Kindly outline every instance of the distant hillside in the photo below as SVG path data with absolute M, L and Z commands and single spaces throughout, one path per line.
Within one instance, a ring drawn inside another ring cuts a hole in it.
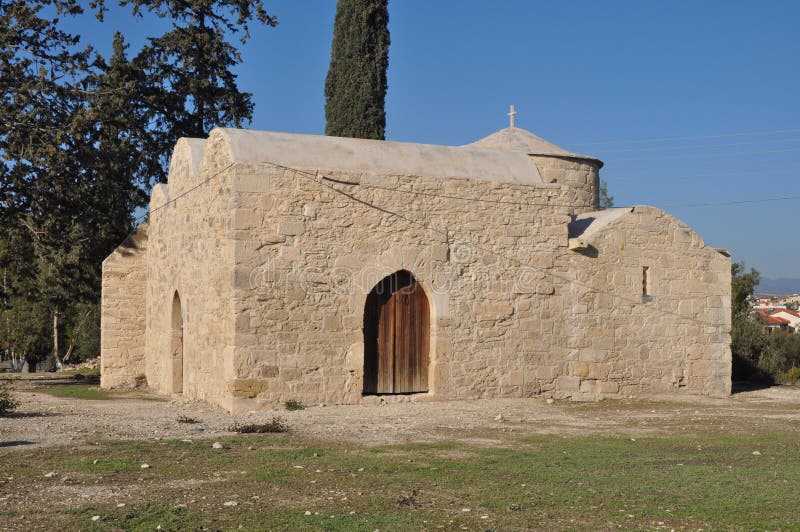
M 793 278 L 787 279 L 774 279 L 762 278 L 758 286 L 755 288 L 755 292 L 774 294 L 793 294 L 800 293 L 800 279 Z

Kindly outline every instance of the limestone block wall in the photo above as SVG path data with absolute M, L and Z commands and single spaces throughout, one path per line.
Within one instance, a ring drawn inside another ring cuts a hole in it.
M 201 161 L 195 149 L 203 149 L 201 142 L 183 138 L 173 156 L 168 185 L 158 185 L 151 197 L 151 224 L 149 247 L 147 299 L 146 372 L 151 389 L 165 393 L 182 393 L 185 397 L 205 400 L 226 408 L 230 408 L 226 386 L 226 374 L 230 373 L 229 356 L 233 348 L 232 278 L 233 244 L 229 234 L 232 209 L 227 155 L 211 149 L 205 151 Z M 182 339 L 183 362 L 175 367 L 176 336 Z M 175 293 L 179 299 L 179 317 L 173 316 Z M 183 326 L 177 329 L 176 320 Z
M 145 344 L 146 311 L 145 300 L 147 265 L 147 246 L 148 224 L 145 222 L 103 262 L 101 313 L 101 387 L 106 388 L 131 387 L 141 383 L 145 373 Z
M 577 281 L 565 287 L 566 321 L 557 333 L 568 338 L 568 353 L 562 376 L 556 379 L 555 396 L 579 399 L 595 399 L 606 396 L 685 391 L 711 395 L 729 395 L 731 386 L 730 317 L 730 259 L 709 247 L 685 224 L 658 209 L 637 206 L 589 238 L 583 251 L 569 251 L 557 260 L 557 268 Z M 649 277 L 649 296 L 643 297 L 644 275 Z
M 575 212 L 580 213 L 595 210 L 599 205 L 599 173 L 600 163 L 589 159 L 578 159 L 565 157 L 538 155 L 531 156 L 538 168 L 541 176 L 545 183 L 556 183 L 572 187 L 578 192 Z
M 229 139 L 246 134 L 219 131 L 208 140 L 182 139 L 176 147 L 167 184 L 154 187 L 150 223 L 104 262 L 102 386 L 129 386 L 144 374 L 151 389 L 208 401 L 234 412 L 272 406 L 292 399 L 310 403 L 352 403 L 378 401 L 376 396 L 364 396 L 364 311 L 367 294 L 385 277 L 401 269 L 411 272 L 426 292 L 430 310 L 429 393 L 396 397 L 392 400 L 456 399 L 542 395 L 583 400 L 632 394 L 675 391 L 720 395 L 730 392 L 730 260 L 705 244 L 686 225 L 655 208 L 641 207 L 596 213 L 599 162 L 559 156 L 532 156 L 545 183 L 497 178 L 485 180 L 375 172 L 360 170 L 284 168 L 260 159 L 260 141 L 234 142 Z M 298 154 L 295 141 L 279 135 L 266 141 L 289 144 Z M 647 294 L 643 297 L 643 269 L 647 268 Z
M 362 397 L 364 357 L 363 328 L 365 295 L 384 277 L 400 269 L 410 270 L 428 293 L 431 311 L 431 360 L 428 396 L 440 399 L 532 395 L 553 386 L 567 356 L 566 341 L 553 334 L 564 313 L 563 294 L 548 274 L 561 250 L 566 250 L 568 214 L 580 191 L 558 184 L 536 187 L 469 180 L 320 172 L 341 182 L 315 182 L 316 168 L 304 175 L 265 165 L 237 165 L 233 188 L 236 205 L 231 224 L 235 241 L 234 312 L 236 316 L 235 381 L 228 384 L 238 410 L 295 399 L 307 402 L 353 403 L 376 398 Z M 330 186 L 358 198 L 358 201 L 332 190 Z

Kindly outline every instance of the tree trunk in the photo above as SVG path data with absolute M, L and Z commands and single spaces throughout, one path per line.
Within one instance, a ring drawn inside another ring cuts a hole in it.
M 53 318 L 53 353 L 55 364 L 56 369 L 60 369 L 62 366 L 61 360 L 59 355 L 58 332 L 58 320 L 59 314 L 57 310 L 55 310 Z
M 91 314 L 91 310 L 88 310 L 83 316 L 78 326 L 70 339 L 70 343 L 63 359 L 63 362 L 68 362 L 73 352 L 75 344 L 80 335 L 81 331 L 88 319 Z

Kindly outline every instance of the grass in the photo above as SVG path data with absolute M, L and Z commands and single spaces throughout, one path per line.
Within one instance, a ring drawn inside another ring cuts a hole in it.
M 85 378 L 92 377 L 100 378 L 100 367 L 94 368 L 76 368 L 64 369 L 55 374 L 70 375 L 80 375 Z
M 37 387 L 37 392 L 44 393 L 58 397 L 77 399 L 94 400 L 103 400 L 114 399 L 118 394 L 101 390 L 96 386 L 80 384 L 70 384 L 66 385 L 54 385 Z
M 98 385 L 86 384 L 48 384 L 34 386 L 28 389 L 37 393 L 44 393 L 58 397 L 74 399 L 93 400 L 133 399 L 151 401 L 168 401 L 168 398 L 148 394 L 144 394 L 136 391 L 111 391 L 101 390 Z M 179 419 L 178 422 L 186 422 Z
M 749 432 L 745 435 L 735 433 L 656 436 L 631 439 L 626 436 L 525 436 L 497 449 L 452 443 L 361 447 L 304 440 L 295 434 L 241 435 L 223 440 L 227 450 L 214 450 L 207 441 L 113 441 L 60 454 L 51 450 L 21 451 L 5 455 L 0 466 L 0 492 L 14 493 L 31 507 L 0 506 L 0 520 L 15 526 L 95 530 L 200 529 L 226 529 L 371 530 L 426 529 L 512 530 L 521 529 L 684 529 L 797 529 L 800 521 L 795 509 L 800 492 L 800 445 L 792 432 Z M 115 496 L 76 498 L 70 505 L 45 505 L 46 484 L 69 484 L 72 493 L 119 493 Z M 51 480 L 42 476 L 51 469 L 59 474 Z

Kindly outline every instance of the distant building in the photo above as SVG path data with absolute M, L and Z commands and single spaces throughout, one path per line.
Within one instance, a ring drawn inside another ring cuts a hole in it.
M 790 332 L 800 332 L 800 313 L 781 307 L 775 307 L 771 308 L 760 308 L 756 309 L 761 318 L 766 331 L 770 332 L 775 329 L 781 329 Z

